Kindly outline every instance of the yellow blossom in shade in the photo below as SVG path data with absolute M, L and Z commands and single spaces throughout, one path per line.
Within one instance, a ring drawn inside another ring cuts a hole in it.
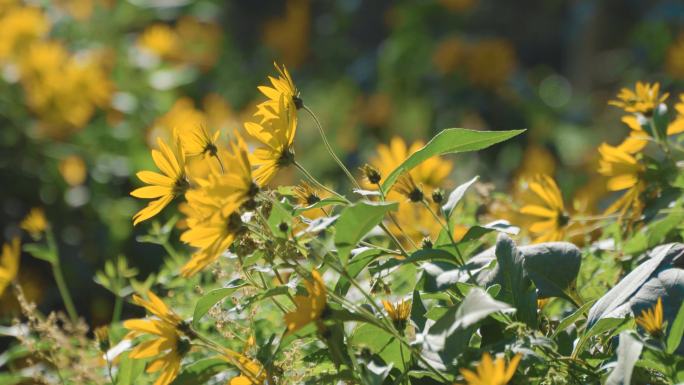
M 306 207 L 320 202 L 321 198 L 320 199 L 321 192 L 316 188 L 311 185 L 308 182 L 304 181 L 294 188 L 294 192 L 300 206 Z
M 150 185 L 139 188 L 131 192 L 132 196 L 145 199 L 155 199 L 144 208 L 134 215 L 133 220 L 135 225 L 156 215 L 176 197 L 182 195 L 188 187 L 188 183 L 185 172 L 185 157 L 179 143 L 171 148 L 159 138 L 158 143 L 160 150 L 152 150 L 152 156 L 155 163 L 163 174 L 150 171 L 141 171 L 136 174 L 140 180 Z
M 531 193 L 527 195 L 527 198 L 520 210 L 520 213 L 534 218 L 528 230 L 535 236 L 534 242 L 539 242 L 558 241 L 564 238 L 565 232 L 570 219 L 565 209 L 561 193 L 558 187 L 553 179 L 546 175 L 539 175 L 528 182 L 528 187 Z
M 217 60 L 221 51 L 221 45 L 222 31 L 220 26 L 216 22 L 202 20 L 191 16 L 184 16 L 179 19 L 175 29 L 179 37 L 181 47 L 178 52 L 176 60 L 187 64 L 194 65 L 205 71 L 213 67 Z
M 259 362 L 239 353 L 228 349 L 224 349 L 223 358 L 229 363 L 235 366 L 240 370 L 241 374 L 229 380 L 226 385 L 260 385 L 265 383 L 267 375 L 263 367 Z
M 658 105 L 662 103 L 668 98 L 669 94 L 667 93 L 660 95 L 660 86 L 658 82 L 653 84 L 647 83 L 637 82 L 634 90 L 626 88 L 621 89 L 617 96 L 617 100 L 611 100 L 608 104 L 621 108 L 626 112 L 635 113 L 641 113 L 646 115 L 650 115 Z
M 266 22 L 263 29 L 263 39 L 265 44 L 278 52 L 278 57 L 282 58 L 288 66 L 297 67 L 303 62 L 307 55 L 309 50 L 310 17 L 310 0 L 289 0 L 285 2 L 285 12 L 283 16 Z
M 87 175 L 87 170 L 86 165 L 82 158 L 76 155 L 70 155 L 60 161 L 59 166 L 59 171 L 66 183 L 71 186 L 77 186 L 83 184 Z
M 416 184 L 410 174 L 403 174 L 398 178 L 396 183 L 394 187 L 395 191 L 402 195 L 409 201 L 414 203 L 418 203 L 422 202 L 424 198 L 424 194 L 422 188 Z
M 299 99 L 300 94 L 293 81 L 286 67 L 278 67 L 277 63 L 273 63 L 279 74 L 278 78 L 268 76 L 271 86 L 259 86 L 257 89 L 269 99 L 257 105 L 257 111 L 254 116 L 261 117 L 261 122 L 271 119 L 278 119 L 280 110 L 284 107 L 292 110 L 293 106 L 295 110 L 300 107 L 301 99 Z M 284 98 L 284 102 L 280 101 Z
M 200 110 L 196 108 L 192 99 L 185 97 L 177 99 L 168 111 L 154 121 L 147 133 L 147 142 L 150 147 L 154 147 L 158 138 L 169 141 L 173 138 L 174 132 L 181 133 L 190 130 L 194 127 L 203 124 L 206 120 L 205 114 Z
M 147 27 L 140 36 L 137 43 L 141 48 L 150 52 L 162 58 L 169 58 L 177 55 L 180 45 L 180 39 L 177 33 L 169 25 L 158 23 Z
M 21 252 L 20 241 L 19 237 L 14 237 L 10 243 L 3 244 L 2 249 L 2 254 L 0 258 L 0 295 L 2 295 L 8 286 L 16 277 L 18 273 Z
M 293 333 L 297 331 L 311 322 L 319 320 L 326 307 L 327 301 L 327 290 L 320 274 L 315 269 L 311 273 L 311 279 L 305 280 L 305 285 L 308 295 L 298 295 L 294 297 L 294 302 L 296 307 L 293 311 L 289 312 L 284 315 L 284 320 L 286 324 L 288 334 Z
M 514 180 L 519 180 L 536 176 L 540 174 L 547 175 L 553 175 L 556 170 L 556 160 L 553 154 L 545 147 L 535 144 L 528 144 L 525 148 L 521 162 L 516 171 Z
M 452 36 L 440 42 L 436 47 L 433 53 L 432 58 L 433 63 L 438 72 L 444 75 L 453 73 L 455 71 L 462 65 L 467 55 L 467 44 L 460 36 Z
M 665 68 L 668 73 L 673 77 L 679 79 L 684 79 L 684 34 L 680 34 L 677 40 L 672 44 L 668 47 L 666 59 L 665 64 Z
M 640 315 L 641 316 L 636 317 L 636 323 L 652 336 L 656 338 L 662 337 L 664 333 L 663 318 L 663 310 L 662 299 L 660 296 L 656 303 L 652 308 L 643 310 Z
M 246 122 L 244 126 L 248 134 L 262 144 L 252 152 L 251 164 L 255 166 L 254 177 L 259 186 L 264 186 L 274 177 L 279 170 L 288 166 L 294 162 L 294 141 L 297 125 L 297 115 L 293 100 L 287 102 L 281 94 L 278 107 L 274 110 L 275 116 L 261 123 Z
M 43 232 L 47 229 L 48 223 L 44 212 L 42 208 L 37 207 L 30 209 L 30 211 L 22 221 L 20 225 L 21 228 L 31 234 L 32 237 L 36 238 L 40 237 Z
M 149 290 L 147 293 L 148 301 L 136 295 L 133 296 L 133 303 L 145 307 L 148 311 L 158 318 L 134 319 L 123 321 L 123 327 L 131 331 L 129 338 L 141 335 L 152 335 L 153 338 L 140 343 L 131 351 L 129 357 L 133 359 L 144 359 L 157 357 L 148 364 L 146 371 L 149 373 L 162 372 L 153 385 L 169 385 L 177 375 L 179 371 L 182 358 L 190 349 L 190 342 L 181 336 L 179 326 L 183 320 L 174 312 L 158 297 Z
M 517 64 L 517 59 L 514 47 L 510 42 L 504 39 L 493 38 L 491 39 L 485 39 L 472 44 L 467 53 L 465 63 L 465 71 L 469 81 L 477 86 L 488 88 L 495 88 L 501 86 L 513 73 Z
M 514 356 L 507 365 L 504 358 L 500 357 L 493 361 L 489 353 L 484 353 L 480 362 L 474 371 L 467 369 L 459 369 L 465 380 L 467 385 L 506 385 L 514 375 L 521 358 L 519 354 Z
M 39 8 L 18 6 L 11 8 L 0 17 L 0 61 L 17 57 L 31 44 L 36 40 L 47 34 L 49 27 L 49 22 L 43 13 Z

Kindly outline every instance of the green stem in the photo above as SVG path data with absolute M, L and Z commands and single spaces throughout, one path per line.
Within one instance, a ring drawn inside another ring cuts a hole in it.
M 310 110 L 305 104 L 302 108 L 309 113 L 315 122 L 321 137 L 327 150 L 331 156 L 343 171 L 349 179 L 354 186 L 358 189 L 360 189 L 360 186 L 356 180 L 340 159 L 336 155 L 333 150 L 328 140 L 321 123 L 317 117 L 311 109 Z
M 116 295 L 115 300 L 112 318 L 112 323 L 114 323 L 118 322 L 121 318 L 123 304 L 123 300 L 120 296 Z
M 48 245 L 54 257 L 51 262 L 54 278 L 68 314 L 72 322 L 76 323 L 78 320 L 78 316 L 72 299 L 62 273 L 59 252 L 52 230 L 49 227 L 46 231 L 46 236 Z
M 332 195 L 336 196 L 344 200 L 348 203 L 350 203 L 350 201 L 340 194 L 333 190 L 322 184 L 299 163 L 295 160 L 294 163 L 295 167 L 301 172 L 313 183 L 319 188 L 326 191 Z

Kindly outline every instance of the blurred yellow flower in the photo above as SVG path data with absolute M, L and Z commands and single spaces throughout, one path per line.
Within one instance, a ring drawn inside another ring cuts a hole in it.
M 278 78 L 268 77 L 272 86 L 259 86 L 258 90 L 269 99 L 257 105 L 257 111 L 254 115 L 261 118 L 262 123 L 270 119 L 277 119 L 280 111 L 284 107 L 288 109 L 296 108 L 301 108 L 301 101 L 299 92 L 294 83 L 286 67 L 278 67 L 277 63 L 273 63 L 279 74 Z
M 145 199 L 155 199 L 144 208 L 134 215 L 133 220 L 135 225 L 156 215 L 176 197 L 182 195 L 187 189 L 189 185 L 186 177 L 185 168 L 185 157 L 179 143 L 177 143 L 171 148 L 159 138 L 158 143 L 160 150 L 152 150 L 152 155 L 154 162 L 163 174 L 150 171 L 141 171 L 136 174 L 140 180 L 150 185 L 139 188 L 131 192 L 132 196 Z
M 28 46 L 48 33 L 50 27 L 48 20 L 39 8 L 18 6 L 11 8 L 5 13 L 0 16 L 0 62 L 4 60 L 16 58 L 25 51 Z
M 311 273 L 311 279 L 306 279 L 304 283 L 308 294 L 304 296 L 298 295 L 294 297 L 296 309 L 284 315 L 284 320 L 286 324 L 288 334 L 294 333 L 311 322 L 318 321 L 325 309 L 327 304 L 327 290 L 320 274 L 315 269 Z
M 132 331 L 127 338 L 132 338 L 139 335 L 148 334 L 153 335 L 153 338 L 138 344 L 128 356 L 133 359 L 146 359 L 157 356 L 147 366 L 146 372 L 151 373 L 162 372 L 153 385 L 168 385 L 174 380 L 179 371 L 182 358 L 190 349 L 190 342 L 181 336 L 178 328 L 182 321 L 178 315 L 174 312 L 158 297 L 149 290 L 147 296 L 149 300 L 145 300 L 135 294 L 132 301 L 137 305 L 145 307 L 150 313 L 159 318 L 131 319 L 123 322 L 124 328 Z
M 169 142 L 173 138 L 174 132 L 184 132 L 190 130 L 194 127 L 204 124 L 206 120 L 205 114 L 200 110 L 196 108 L 191 98 L 184 97 L 176 100 L 169 110 L 164 114 L 156 119 L 147 132 L 147 139 L 149 147 L 154 147 L 158 138 Z
M 529 230 L 535 237 L 533 242 L 541 242 L 558 241 L 563 239 L 570 220 L 570 218 L 565 209 L 561 193 L 557 185 L 553 179 L 547 175 L 540 174 L 528 181 L 528 187 L 532 194 L 525 195 L 527 198 L 520 209 L 520 213 L 534 218 L 534 222 L 531 223 Z
M 160 58 L 167 59 L 177 56 L 180 45 L 180 38 L 176 32 L 167 24 L 158 23 L 148 26 L 139 37 L 137 43 L 142 49 L 152 53 Z
M 672 135 L 679 134 L 684 132 L 684 94 L 679 94 L 680 102 L 675 104 L 675 108 L 677 115 L 675 119 L 668 125 L 667 132 L 668 135 Z
M 289 101 L 286 107 L 284 95 L 280 95 L 278 107 L 274 110 L 275 116 L 261 123 L 245 122 L 244 126 L 248 134 L 261 143 L 260 147 L 256 148 L 252 154 L 251 163 L 255 166 L 254 177 L 259 186 L 264 186 L 275 176 L 278 171 L 294 163 L 294 141 L 297 125 L 297 116 L 293 101 Z
M 7 287 L 16 277 L 18 273 L 20 260 L 21 250 L 19 237 L 14 237 L 10 243 L 5 243 L 2 247 L 2 254 L 0 258 L 0 295 L 3 294 Z
M 388 175 L 412 154 L 424 146 L 425 142 L 417 141 L 408 146 L 404 140 L 395 136 L 390 141 L 389 145 L 380 144 L 377 148 L 377 155 L 371 159 L 371 165 L 378 169 L 381 175 L 386 176 Z M 428 159 L 412 169 L 408 172 L 415 182 L 431 189 L 438 187 L 446 180 L 452 169 L 453 165 L 451 161 L 443 160 L 436 156 Z M 375 186 L 367 186 L 372 189 Z
M 656 303 L 652 308 L 643 310 L 640 316 L 636 317 L 636 323 L 652 336 L 656 338 L 662 337 L 664 333 L 663 318 L 663 310 L 662 299 L 660 296 Z
M 433 64 L 439 73 L 443 75 L 451 74 L 459 68 L 464 62 L 467 56 L 468 45 L 460 36 L 453 36 L 443 40 L 437 44 L 432 56 L 432 60 Z
M 33 207 L 30 211 L 22 221 L 20 225 L 21 228 L 26 231 L 34 238 L 39 238 L 43 232 L 47 229 L 48 223 L 44 213 L 43 209 L 38 207 Z
M 285 3 L 285 13 L 283 17 L 267 21 L 264 26 L 263 31 L 263 39 L 265 44 L 278 52 L 278 57 L 282 58 L 287 65 L 295 68 L 301 65 L 308 53 L 309 49 L 310 19 L 310 4 L 309 0 L 287 0 Z
M 67 184 L 71 186 L 76 186 L 80 185 L 85 181 L 87 174 L 86 164 L 80 156 L 76 155 L 70 155 L 61 160 L 58 167 L 61 175 Z
M 222 31 L 219 25 L 210 21 L 204 21 L 195 17 L 185 16 L 178 20 L 176 27 L 176 31 L 179 37 L 181 47 L 175 60 L 199 67 L 202 70 L 207 70 L 214 66 L 221 51 L 221 44 Z
M 465 11 L 471 9 L 474 5 L 478 3 L 478 0 L 439 0 L 439 3 L 450 11 L 455 12 L 460 12 Z
M 635 113 L 641 113 L 647 116 L 651 115 L 656 107 L 668 98 L 669 93 L 660 94 L 660 84 L 656 82 L 655 84 L 647 83 L 637 82 L 634 90 L 626 88 L 621 89 L 617 96 L 617 100 L 611 100 L 608 104 L 621 108 L 626 112 Z
M 530 144 L 525 147 L 522 159 L 520 164 L 516 170 L 514 180 L 529 178 L 540 174 L 545 175 L 554 175 L 556 168 L 556 160 L 553 154 L 545 147 L 537 144 Z
M 467 385 L 506 385 L 514 375 L 522 355 L 516 354 L 507 365 L 504 358 L 500 357 L 493 361 L 489 353 L 484 353 L 480 362 L 476 368 L 475 372 L 468 369 L 460 369 L 461 374 L 467 382 Z
M 491 39 L 485 39 L 472 44 L 467 53 L 465 63 L 466 74 L 471 83 L 477 86 L 489 88 L 495 88 L 500 86 L 506 82 L 514 71 L 517 65 L 517 59 L 515 50 L 512 44 L 508 41 L 504 39 L 493 38 Z
M 61 138 L 82 128 L 92 117 L 97 107 L 106 107 L 114 88 L 105 74 L 101 59 L 93 55 L 69 55 L 64 46 L 57 42 L 48 41 L 33 43 L 21 58 L 20 66 L 21 82 L 26 95 L 26 101 L 31 110 L 37 114 L 41 121 L 45 133 L 53 137 Z
M 680 34 L 678 38 L 668 47 L 667 54 L 665 62 L 665 68 L 668 73 L 673 77 L 679 79 L 684 79 L 684 34 Z

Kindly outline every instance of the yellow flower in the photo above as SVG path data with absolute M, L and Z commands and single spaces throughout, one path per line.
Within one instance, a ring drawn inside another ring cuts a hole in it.
M 402 333 L 406 327 L 406 324 L 410 314 L 411 310 L 411 301 L 402 300 L 398 303 L 394 304 L 386 300 L 382 301 L 384 307 L 396 328 Z
M 272 86 L 259 86 L 257 89 L 269 99 L 257 105 L 257 111 L 254 116 L 261 116 L 263 124 L 265 120 L 278 118 L 278 111 L 282 108 L 281 103 L 281 97 L 285 100 L 284 106 L 289 109 L 294 106 L 297 109 L 302 107 L 299 92 L 294 83 L 288 71 L 285 66 L 279 67 L 276 62 L 274 65 L 279 74 L 278 78 L 268 76 Z
M 410 174 L 403 174 L 398 178 L 396 183 L 394 187 L 395 191 L 405 196 L 409 201 L 414 203 L 418 203 L 422 202 L 424 198 L 424 194 L 422 188 L 417 185 L 413 179 Z
M 179 37 L 181 47 L 175 60 L 192 65 L 196 65 L 202 70 L 207 70 L 214 66 L 217 60 L 221 50 L 221 44 L 222 31 L 220 26 L 214 22 L 201 20 L 195 17 L 189 16 L 184 16 L 178 20 L 176 27 L 176 31 Z
M 309 36 L 311 20 L 310 13 L 310 0 L 289 0 L 285 2 L 285 12 L 283 16 L 266 22 L 263 29 L 263 39 L 265 44 L 277 51 L 278 55 L 290 66 L 297 67 L 303 62 L 307 55 L 309 48 Z
M 645 170 L 643 165 L 632 155 L 627 152 L 625 147 L 616 147 L 603 143 L 599 148 L 600 157 L 598 173 L 608 177 L 607 188 L 611 191 L 618 191 L 634 187 L 640 181 L 640 176 Z
M 647 116 L 651 115 L 656 107 L 667 99 L 669 95 L 667 92 L 660 96 L 660 86 L 658 82 L 653 84 L 647 83 L 637 82 L 634 90 L 626 88 L 622 88 L 617 96 L 618 99 L 609 101 L 609 104 L 623 109 L 624 111 L 632 113 L 641 113 Z
M 308 182 L 304 181 L 299 184 L 301 185 L 295 187 L 294 190 L 295 196 L 297 197 L 299 205 L 304 207 L 312 205 L 321 201 L 320 195 L 321 193 L 316 187 L 311 186 Z
M 265 383 L 267 375 L 262 365 L 257 361 L 249 358 L 244 355 L 228 349 L 224 349 L 223 358 L 229 363 L 235 366 L 240 370 L 241 374 L 229 380 L 226 385 L 260 385 Z
M 480 363 L 477 367 L 475 372 L 468 369 L 460 369 L 461 374 L 467 382 L 467 385 L 507 385 L 513 376 L 521 358 L 519 354 L 513 357 L 507 366 L 504 358 L 500 357 L 493 361 L 491 357 L 488 353 L 484 353 Z
M 22 221 L 20 225 L 21 228 L 31 234 L 32 238 L 39 238 L 43 232 L 47 229 L 48 225 L 43 209 L 38 207 L 34 207 L 30 211 Z
M 150 26 L 146 28 L 138 39 L 137 45 L 161 58 L 168 58 L 175 57 L 178 53 L 180 43 L 178 34 L 168 25 L 159 23 Z
M 641 315 L 636 318 L 636 323 L 652 336 L 656 338 L 662 337 L 664 333 L 663 318 L 663 311 L 662 298 L 659 297 L 656 304 L 651 308 L 649 309 L 642 310 Z
M 675 105 L 675 110 L 677 111 L 677 115 L 675 119 L 668 125 L 667 132 L 668 135 L 672 135 L 679 134 L 684 132 L 684 94 L 680 94 L 680 102 Z
M 98 345 L 98 349 L 103 353 L 106 353 L 110 348 L 109 329 L 107 325 L 98 327 L 94 330 L 94 334 Z
M 203 124 L 190 126 L 187 130 L 177 132 L 182 144 L 183 150 L 187 156 L 196 156 L 203 155 L 216 157 L 218 153 L 218 149 L 217 142 L 221 132 L 217 130 L 210 134 Z
M 547 175 L 539 174 L 528 183 L 528 187 L 531 193 L 527 195 L 523 206 L 520 210 L 521 214 L 531 216 L 535 218 L 528 230 L 535 235 L 534 241 L 539 242 L 558 241 L 564 239 L 565 231 L 570 219 L 565 209 L 561 193 L 558 187 L 553 179 Z
M 8 286 L 16 277 L 18 273 L 21 252 L 19 236 L 12 239 L 11 243 L 5 243 L 2 247 L 2 254 L 0 258 L 0 295 L 2 295 Z
M 294 333 L 311 322 L 319 320 L 326 307 L 327 301 L 326 297 L 327 293 L 325 285 L 319 273 L 315 269 L 311 273 L 311 280 L 305 280 L 305 286 L 308 294 L 304 296 L 298 295 L 293 298 L 297 309 L 284 315 L 284 319 L 288 330 L 288 334 Z
M 253 150 L 251 162 L 256 168 L 254 172 L 255 181 L 261 186 L 267 184 L 276 174 L 279 170 L 288 166 L 294 162 L 294 141 L 297 125 L 296 109 L 291 99 L 288 103 L 281 94 L 278 106 L 273 112 L 275 116 L 259 123 L 246 122 L 244 126 L 249 135 L 260 142 L 261 146 Z
M 452 36 L 440 42 L 435 49 L 432 56 L 432 61 L 438 72 L 444 75 L 450 74 L 458 69 L 467 55 L 467 44 L 460 36 Z
M 182 358 L 190 349 L 190 342 L 179 333 L 179 326 L 183 320 L 175 313 L 158 297 L 149 290 L 147 294 L 149 300 L 145 300 L 134 294 L 133 303 L 144 307 L 159 319 L 133 319 L 124 321 L 123 326 L 130 331 L 129 338 L 145 334 L 149 334 L 155 337 L 138 344 L 128 356 L 133 359 L 143 359 L 157 357 L 148 364 L 146 371 L 150 373 L 161 372 L 154 385 L 166 385 L 171 383 L 178 374 Z
M 49 29 L 49 22 L 43 13 L 39 8 L 31 7 L 14 7 L 0 17 L 0 60 L 15 58 L 20 54 L 31 44 L 46 34 Z
M 627 190 L 624 195 L 609 207 L 605 213 L 610 213 L 618 211 L 623 215 L 631 208 L 635 215 L 641 211 L 643 205 L 640 198 L 641 193 L 645 190 L 645 185 L 642 179 L 645 168 L 635 157 L 627 152 L 624 147 L 616 147 L 603 143 L 599 148 L 600 158 L 598 172 L 608 178 L 606 186 L 609 191 L 616 191 Z
M 666 60 L 665 67 L 668 73 L 673 77 L 679 79 L 684 79 L 684 34 L 680 34 L 677 40 L 673 44 L 668 47 Z
M 469 48 L 465 56 L 465 71 L 469 81 L 475 85 L 488 88 L 495 88 L 503 84 L 511 75 L 515 69 L 517 60 L 514 46 L 508 40 L 497 38 L 485 39 L 474 44 Z
M 371 165 L 378 169 L 381 175 L 388 175 L 405 160 L 412 154 L 424 146 L 425 142 L 417 141 L 408 146 L 404 140 L 399 137 L 393 137 L 388 145 L 379 145 L 377 149 L 377 156 L 371 159 Z M 450 173 L 453 166 L 452 162 L 443 160 L 436 156 L 426 160 L 408 172 L 414 181 L 427 187 L 433 188 L 438 187 L 443 183 Z M 367 186 L 372 189 L 375 186 Z
M 142 171 L 137 173 L 138 179 L 150 185 L 133 190 L 130 195 L 138 198 L 151 199 L 156 199 L 148 204 L 147 206 L 134 215 L 133 220 L 135 225 L 156 215 L 176 197 L 182 195 L 188 187 L 188 183 L 185 172 L 185 158 L 179 143 L 172 149 L 159 138 L 158 143 L 160 150 L 152 150 L 152 156 L 154 161 L 158 168 L 162 171 L 163 175 L 152 171 Z
M 155 120 L 151 127 L 149 127 L 147 134 L 147 141 L 149 146 L 153 147 L 158 138 L 168 141 L 173 138 L 174 133 L 182 133 L 202 124 L 206 119 L 205 114 L 200 110 L 196 108 L 192 99 L 185 97 L 176 100 L 169 110 L 164 114 Z
M 59 171 L 66 183 L 71 186 L 76 186 L 81 185 L 85 181 L 87 174 L 87 169 L 85 163 L 82 158 L 76 155 L 70 155 L 59 162 Z
M 200 249 L 194 254 L 189 262 L 181 268 L 181 275 L 190 276 L 195 274 L 216 260 L 233 242 L 238 234 L 244 229 L 241 217 L 238 211 L 242 205 L 252 209 L 254 205 L 253 200 L 259 190 L 258 186 L 252 181 L 251 167 L 244 142 L 238 137 L 236 141 L 231 142 L 231 151 L 227 156 L 227 167 L 222 174 L 210 174 L 208 181 L 200 181 L 199 188 L 187 191 L 186 198 L 188 203 L 190 215 L 187 220 L 188 230 L 181 235 L 181 240 Z

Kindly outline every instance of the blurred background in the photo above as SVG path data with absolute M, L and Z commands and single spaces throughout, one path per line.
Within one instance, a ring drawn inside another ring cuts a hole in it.
M 630 130 L 620 120 L 620 111 L 607 105 L 622 86 L 632 87 L 636 80 L 657 82 L 675 98 L 684 77 L 684 4 L 680 1 L 587 1 L 419 0 L 413 1 L 309 0 L 263 1 L 115 0 L 0 1 L 0 221 L 4 242 L 20 232 L 18 225 L 32 207 L 43 207 L 57 240 L 68 285 L 79 312 L 94 326 L 111 320 L 114 296 L 92 279 L 105 262 L 123 254 L 143 278 L 160 267 L 167 252 L 158 245 L 137 241 L 153 227 L 149 222 L 133 228 L 131 216 L 146 203 L 128 196 L 131 190 L 141 185 L 134 174 L 141 169 L 155 169 L 149 154 L 157 136 L 168 138 L 174 127 L 201 121 L 230 133 L 254 112 L 254 104 L 262 99 L 256 88 L 274 74 L 273 61 L 288 66 L 306 104 L 317 113 L 335 148 L 352 171 L 374 157 L 378 146 L 398 135 L 410 143 L 428 140 L 441 129 L 452 127 L 488 130 L 529 129 L 525 135 L 480 153 L 453 157 L 452 186 L 476 174 L 505 193 L 521 169 L 542 170 L 556 176 L 564 193 L 570 196 L 588 184 L 596 167 L 596 145 L 604 140 L 614 144 Z M 310 117 L 301 113 L 296 143 L 298 160 L 331 185 L 345 183 L 338 169 L 327 155 Z M 28 297 L 46 311 L 62 307 L 48 263 L 23 255 L 19 277 Z M 0 300 L 0 318 L 9 319 L 19 311 L 9 289 Z M 278 176 L 281 183 L 297 183 L 295 171 Z M 161 218 L 170 218 L 174 210 L 168 210 Z

